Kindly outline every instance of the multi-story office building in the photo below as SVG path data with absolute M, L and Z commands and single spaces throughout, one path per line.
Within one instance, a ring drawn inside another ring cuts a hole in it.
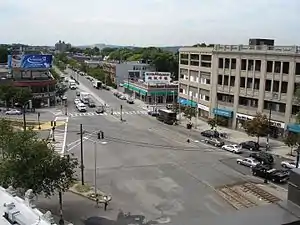
M 186 47 L 180 49 L 179 70 L 180 75 L 179 86 L 179 102 L 184 105 L 197 106 L 199 115 L 203 117 L 212 117 L 217 116 L 222 118 L 227 121 L 228 126 L 234 128 L 241 128 L 244 121 L 251 119 L 259 112 L 265 114 L 270 118 L 272 129 L 272 135 L 275 137 L 281 134 L 287 129 L 294 132 L 300 132 L 300 126 L 295 124 L 295 115 L 300 111 L 300 107 L 296 104 L 294 96 L 297 87 L 300 83 L 300 47 L 294 46 L 271 46 L 272 42 L 267 43 L 264 39 L 264 45 L 258 45 L 259 40 L 250 42 L 257 44 L 255 45 L 216 45 L 213 47 Z
M 68 51 L 71 47 L 71 44 L 67 43 L 64 42 L 64 41 L 58 40 L 60 41 L 56 43 L 55 46 L 55 50 L 58 52 L 64 52 Z

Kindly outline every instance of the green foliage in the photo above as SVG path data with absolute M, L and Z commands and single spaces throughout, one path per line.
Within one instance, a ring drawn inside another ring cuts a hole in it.
M 8 106 L 9 108 L 9 104 L 13 101 L 22 105 L 27 101 L 31 99 L 32 99 L 32 94 L 30 89 L 26 88 L 15 87 L 11 85 L 1 85 L 0 88 L 0 99 L 5 102 L 7 108 Z
M 60 81 L 61 80 L 61 76 L 59 75 L 55 69 L 51 68 L 50 71 L 50 72 L 54 78 L 56 80 Z
M 22 105 L 23 105 L 27 102 L 29 101 L 27 100 L 31 100 L 33 96 L 32 97 L 32 93 L 30 89 L 28 88 L 17 88 L 16 91 L 14 98 L 14 101 Z
M 260 113 L 256 113 L 258 114 L 251 120 L 245 122 L 244 127 L 244 128 L 246 132 L 249 136 L 257 137 L 259 143 L 259 138 L 262 137 L 266 136 L 268 132 L 269 122 L 267 116 Z
M 184 117 L 185 117 L 189 119 L 193 118 L 191 117 L 196 117 L 196 109 L 191 107 L 186 107 L 183 109 Z
M 59 96 L 61 98 L 64 96 L 68 89 L 68 86 L 62 83 L 58 83 L 56 86 L 56 96 Z
M 78 164 L 77 160 L 69 157 L 62 157 L 54 151 L 53 147 L 49 147 L 49 145 L 46 141 L 40 140 L 35 132 L 31 130 L 21 131 L 13 131 L 10 125 L 6 121 L 2 120 L 0 123 L 0 137 L 8 137 L 5 141 L 1 141 L 0 143 L 3 155 L 0 166 L 0 184 L 3 186 L 9 186 L 9 185 L 22 190 L 33 189 L 35 194 L 39 194 L 43 193 L 47 196 L 54 194 L 54 192 L 58 190 L 65 191 L 75 182 L 75 170 Z
M 217 118 L 216 117 L 214 118 L 209 118 L 207 122 L 208 124 L 211 128 L 212 129 L 214 129 L 218 124 Z
M 80 193 L 85 193 L 90 191 L 93 189 L 87 184 L 84 185 L 80 184 L 76 184 L 75 186 L 75 190 L 79 192 Z
M 8 56 L 9 52 L 8 53 L 8 48 L 4 46 L 5 47 L 0 46 L 0 63 L 7 63 Z
M 295 133 L 292 133 L 292 132 L 288 134 L 284 139 L 285 140 L 283 140 L 286 145 L 291 148 L 291 150 L 290 154 L 293 155 L 293 148 L 298 147 L 300 146 L 300 135 Z
M 107 75 L 100 67 L 94 68 L 88 68 L 87 66 L 87 72 L 89 76 L 91 76 L 96 79 L 102 81 L 102 82 L 107 84 L 108 86 L 115 87 L 114 85 L 115 85 L 112 81 L 110 77 L 110 76 Z

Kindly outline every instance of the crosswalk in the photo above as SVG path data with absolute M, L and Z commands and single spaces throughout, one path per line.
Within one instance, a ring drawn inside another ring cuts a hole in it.
M 61 155 L 64 155 L 65 147 L 66 135 L 67 129 L 68 117 L 62 116 L 60 117 L 56 117 L 55 120 L 57 124 L 60 123 L 64 122 L 65 126 L 63 129 L 55 129 L 54 132 L 54 142 L 53 139 L 53 132 L 51 129 L 51 134 L 50 136 L 52 140 L 52 143 L 54 147 L 55 152 L 56 152 Z
M 111 113 L 105 112 L 101 114 L 98 114 L 94 112 L 87 112 L 85 113 L 76 112 L 72 113 L 68 113 L 68 116 L 71 117 L 80 117 L 103 116 L 111 115 Z M 122 115 L 144 115 L 148 114 L 147 111 L 124 111 L 123 110 Z M 114 117 L 115 116 L 117 116 L 121 115 L 121 113 L 120 111 L 115 111 L 117 112 L 113 112 Z

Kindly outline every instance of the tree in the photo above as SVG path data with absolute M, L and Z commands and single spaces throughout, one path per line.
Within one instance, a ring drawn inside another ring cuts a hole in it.
M 293 155 L 293 148 L 298 147 L 300 144 L 300 138 L 299 134 L 293 133 L 292 132 L 288 134 L 284 139 L 285 140 L 283 140 L 286 145 L 291 148 L 291 150 L 290 154 Z
M 183 111 L 184 115 L 184 116 L 190 120 L 191 120 L 191 118 L 196 116 L 196 112 L 195 108 L 191 107 L 185 107 Z
M 59 96 L 61 98 L 64 96 L 68 89 L 67 85 L 60 83 L 59 82 L 56 86 L 56 96 Z
M 211 128 L 212 129 L 216 128 L 218 123 L 216 116 L 215 118 L 209 118 L 207 122 L 208 124 Z
M 32 189 L 35 194 L 40 194 L 42 193 L 49 196 L 55 193 L 55 191 L 65 191 L 75 182 L 75 170 L 78 164 L 77 160 L 69 157 L 62 157 L 54 151 L 53 146 L 49 146 L 47 142 L 39 139 L 37 133 L 31 130 L 27 130 L 25 131 L 14 131 L 11 135 L 7 142 L 3 144 L 4 157 L 1 161 L 0 168 L 0 184 L 3 186 L 11 186 L 22 191 L 26 191 L 28 189 Z M 0 130 L 0 136 L 7 135 L 1 128 Z
M 8 108 L 9 107 L 9 103 L 11 103 L 11 102 L 14 98 L 16 94 L 17 90 L 14 86 L 10 85 L 1 85 L 0 88 L 0 99 L 5 102 L 5 106 Z
M 257 142 L 259 142 L 259 138 L 267 135 L 269 128 L 269 122 L 267 116 L 263 114 L 259 113 L 257 113 L 255 117 L 251 120 L 245 122 L 244 127 L 244 128 L 246 132 L 249 136 L 257 137 Z
M 33 96 L 32 97 L 32 93 L 30 89 L 28 88 L 18 88 L 17 87 L 16 92 L 14 96 L 14 101 L 19 104 L 23 106 L 30 100 L 31 100 Z
M 4 47 L 0 46 L 0 63 L 7 63 L 8 57 L 9 51 L 8 53 L 8 49 L 5 45 Z

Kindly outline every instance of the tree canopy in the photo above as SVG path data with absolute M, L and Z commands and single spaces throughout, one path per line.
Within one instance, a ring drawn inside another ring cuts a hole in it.
M 251 120 L 245 122 L 244 127 L 246 133 L 250 136 L 257 137 L 259 143 L 259 138 L 267 135 L 269 128 L 269 122 L 267 116 L 263 114 L 259 113 L 257 113 L 255 117 Z
M 22 105 L 32 98 L 32 94 L 31 90 L 27 88 L 15 87 L 11 85 L 0 85 L 0 99 L 5 102 L 7 108 L 13 100 L 14 103 L 18 103 Z
M 9 52 L 8 50 L 8 46 L 0 46 L 0 63 L 7 63 L 8 56 Z
M 35 194 L 39 194 L 43 193 L 47 196 L 54 194 L 55 191 L 66 191 L 72 185 L 75 180 L 75 170 L 78 164 L 77 160 L 69 157 L 63 157 L 55 152 L 53 146 L 51 146 L 44 140 L 40 140 L 35 132 L 31 130 L 22 131 L 14 130 L 9 121 L 1 120 L 0 123 L 0 147 L 2 151 L 0 169 L 0 185 L 5 186 L 12 186 L 17 189 L 24 191 L 31 188 Z

